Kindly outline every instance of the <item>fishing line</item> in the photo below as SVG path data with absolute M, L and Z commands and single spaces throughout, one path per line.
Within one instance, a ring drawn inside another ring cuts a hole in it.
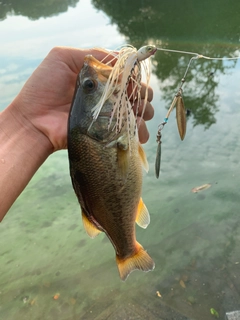
M 197 60 L 197 58 L 202 58 L 210 60 L 229 60 L 240 59 L 240 56 L 234 57 L 212 57 L 204 56 L 204 55 L 192 52 L 183 51 L 179 50 L 168 49 L 162 48 L 157 48 L 158 51 L 163 51 L 177 53 L 182 53 L 184 54 L 195 55 Z
M 183 77 L 180 85 L 177 92 L 174 97 L 166 115 L 162 123 L 158 124 L 158 129 L 156 137 L 156 141 L 158 145 L 157 148 L 156 158 L 155 165 L 155 174 L 157 178 L 159 177 L 161 160 L 161 147 L 162 131 L 165 125 L 168 121 L 170 115 L 175 106 L 177 105 L 176 110 L 176 115 L 179 132 L 181 139 L 183 140 L 185 135 L 186 125 L 185 110 L 183 101 L 182 96 L 182 92 L 183 94 L 182 88 L 185 82 L 185 79 L 189 70 L 190 66 L 193 61 L 201 58 L 209 60 L 222 60 L 220 61 L 229 60 L 235 60 L 240 59 L 240 56 L 234 57 L 210 57 L 200 54 L 193 52 L 161 48 L 157 48 L 158 51 L 161 51 L 184 54 L 193 55 L 188 64 Z

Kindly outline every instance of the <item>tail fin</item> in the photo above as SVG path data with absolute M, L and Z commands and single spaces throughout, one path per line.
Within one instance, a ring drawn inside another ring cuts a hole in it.
M 122 259 L 117 256 L 116 255 L 116 260 L 119 271 L 120 277 L 123 281 L 126 280 L 126 279 L 131 272 L 138 269 L 139 270 L 145 271 L 145 272 L 153 270 L 155 266 L 154 262 L 152 259 L 140 244 L 137 241 L 136 246 L 136 253 L 133 255 L 125 259 Z

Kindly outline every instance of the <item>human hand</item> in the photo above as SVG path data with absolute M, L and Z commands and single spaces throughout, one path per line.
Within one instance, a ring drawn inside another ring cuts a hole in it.
M 151 120 L 153 118 L 154 114 L 154 109 L 150 102 L 152 101 L 153 97 L 153 91 L 151 87 L 148 87 L 148 96 L 144 112 L 144 114 L 143 111 L 145 94 L 146 94 L 146 86 L 143 82 L 140 95 L 141 93 L 141 103 L 139 107 L 138 108 L 137 120 L 138 130 L 139 139 L 140 143 L 145 143 L 147 142 L 149 138 L 149 134 L 145 121 Z M 133 110 L 135 114 L 137 109 L 137 108 L 136 104 L 137 102 L 134 103 Z M 142 114 L 142 112 L 143 113 L 143 117 Z
M 102 60 L 109 52 L 99 49 L 77 49 L 65 47 L 57 47 L 52 49 L 47 56 L 29 78 L 24 86 L 18 95 L 12 103 L 12 112 L 16 112 L 19 120 L 24 119 L 23 123 L 36 132 L 49 141 L 49 145 L 50 153 L 67 147 L 67 124 L 68 116 L 75 88 L 76 78 L 82 67 L 84 58 L 87 54 L 91 54 L 99 60 Z M 153 116 L 153 108 L 150 103 L 153 95 L 152 91 L 149 87 L 148 92 L 148 100 L 144 115 L 139 127 L 139 139 L 141 143 L 147 142 L 149 136 L 147 128 L 144 120 L 150 120 Z M 141 90 L 141 98 L 144 99 L 145 94 L 145 90 Z M 138 117 L 142 110 L 142 103 L 138 113 Z

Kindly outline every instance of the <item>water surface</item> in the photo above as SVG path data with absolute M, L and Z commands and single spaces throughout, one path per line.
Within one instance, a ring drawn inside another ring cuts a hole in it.
M 146 274 L 139 272 L 132 273 L 124 284 L 119 278 L 112 246 L 103 234 L 92 241 L 83 230 L 79 206 L 71 185 L 66 151 L 58 152 L 50 157 L 38 171 L 0 225 L 0 318 L 8 320 L 17 319 L 168 319 L 213 319 L 209 308 L 215 308 L 222 320 L 227 311 L 240 309 L 240 276 L 239 174 L 239 148 L 238 129 L 240 121 L 239 100 L 240 65 L 238 61 L 226 61 L 198 59 L 192 64 L 186 79 L 183 95 L 185 105 L 190 111 L 187 123 L 187 133 L 183 143 L 179 138 L 174 111 L 163 131 L 161 172 L 158 181 L 154 175 L 157 125 L 162 121 L 178 88 L 191 56 L 158 51 L 153 60 L 153 71 L 151 82 L 154 92 L 155 117 L 149 124 L 150 138 L 145 147 L 151 169 L 148 174 L 144 174 L 143 197 L 151 215 L 151 223 L 146 230 L 137 229 L 137 239 L 148 251 L 155 261 L 156 267 L 154 271 Z M 53 1 L 50 7 L 44 2 L 38 5 L 17 1 L 2 1 L 0 5 L 0 37 L 1 41 L 0 62 L 0 110 L 4 109 L 19 91 L 26 80 L 52 47 L 59 45 L 79 47 L 102 47 L 114 49 L 126 42 L 138 47 L 149 42 L 160 47 L 195 52 L 213 57 L 230 57 L 238 54 L 240 31 L 238 14 L 240 5 L 234 1 L 211 1 L 202 1 L 193 5 L 191 1 L 169 2 L 149 1 L 65 1 Z M 191 188 L 210 182 L 211 188 L 198 193 L 192 193 Z M 53 295 L 60 293 L 59 299 L 54 300 Z

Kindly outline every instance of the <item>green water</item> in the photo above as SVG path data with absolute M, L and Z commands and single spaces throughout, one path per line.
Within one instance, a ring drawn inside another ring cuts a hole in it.
M 119 278 L 112 246 L 103 234 L 92 241 L 83 230 L 79 206 L 71 185 L 66 151 L 59 152 L 51 156 L 39 170 L 0 225 L 0 319 L 12 320 L 59 319 L 154 319 L 190 319 L 203 320 L 214 319 L 210 312 L 210 307 L 218 311 L 220 320 L 224 318 L 225 312 L 240 309 L 240 288 L 239 149 L 239 131 L 240 116 L 239 101 L 240 65 L 238 61 L 198 60 L 194 61 L 187 76 L 183 94 L 185 106 L 190 112 L 187 123 L 187 133 L 183 142 L 179 139 L 174 111 L 163 131 L 161 173 L 158 181 L 154 175 L 157 126 L 164 118 L 183 76 L 191 56 L 160 51 L 154 56 L 151 84 L 154 90 L 155 117 L 149 122 L 150 140 L 144 147 L 148 157 L 150 168 L 149 174 L 144 174 L 143 197 L 151 216 L 151 223 L 145 231 L 137 227 L 137 239 L 148 251 L 155 261 L 156 269 L 151 273 L 133 272 L 124 284 Z M 153 43 L 160 47 L 195 52 L 213 57 L 228 57 L 238 55 L 240 32 L 239 19 L 240 3 L 233 1 L 180 1 L 86 1 L 54 1 L 38 4 L 5 0 L 0 3 L 0 37 L 1 41 L 0 60 L 0 110 L 4 109 L 17 93 L 28 77 L 53 46 L 60 45 L 79 47 L 104 47 L 113 49 L 127 42 L 139 48 L 142 44 Z M 209 182 L 212 187 L 198 193 L 192 193 L 191 189 Z M 60 297 L 54 301 L 53 296 L 58 293 Z

